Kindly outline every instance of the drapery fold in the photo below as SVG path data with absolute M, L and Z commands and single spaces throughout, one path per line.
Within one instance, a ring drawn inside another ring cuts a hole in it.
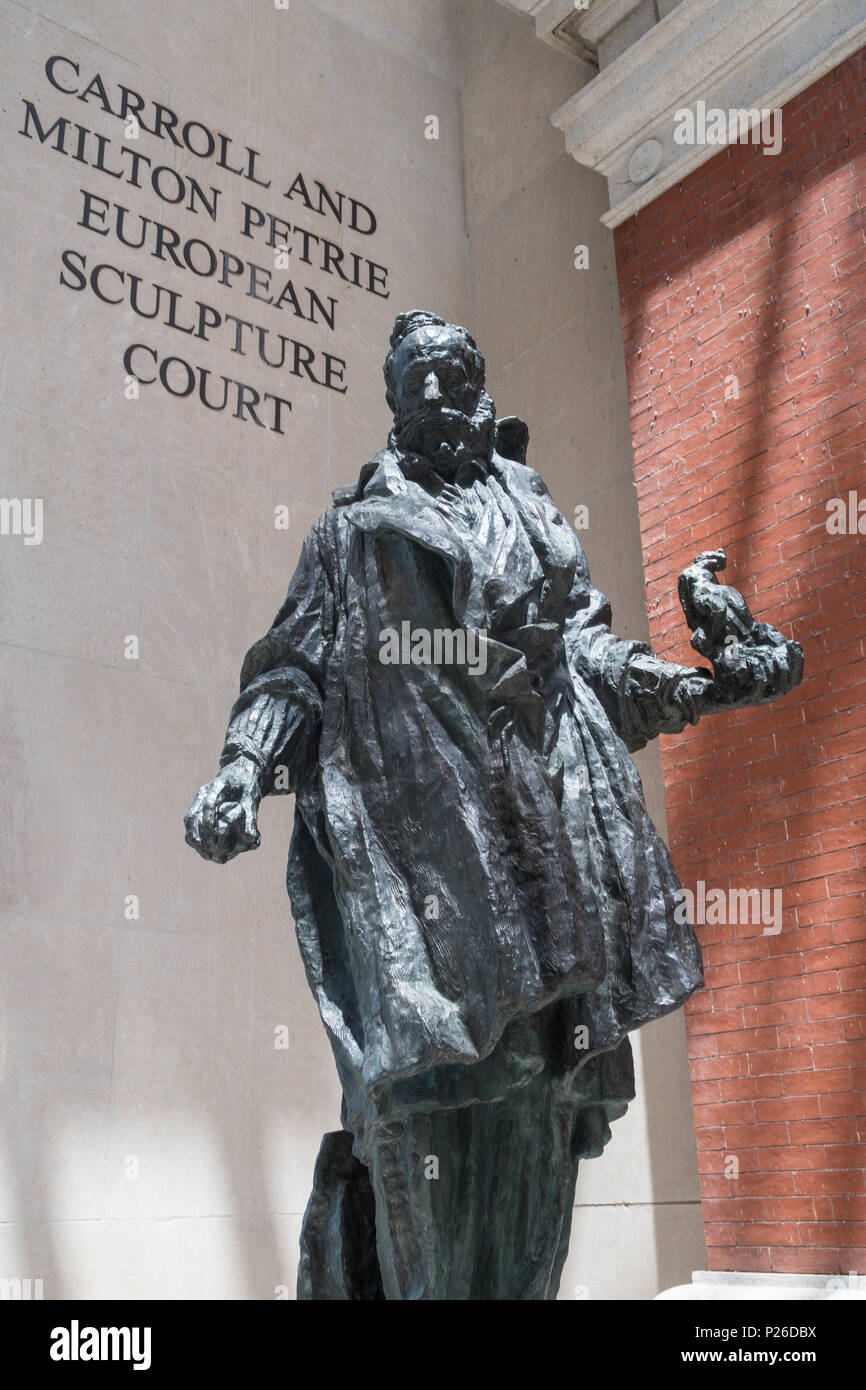
M 523 1087 L 541 1070 L 597 1118 L 585 1126 L 596 1142 L 633 1095 L 628 1031 L 679 1006 L 702 982 L 699 948 L 690 927 L 674 918 L 678 883 L 666 847 L 650 822 L 629 749 L 684 724 L 689 708 L 677 698 L 683 669 L 658 660 L 644 642 L 622 641 L 611 632 L 608 602 L 591 584 L 582 549 L 534 469 L 496 453 L 439 493 L 395 453 L 386 450 L 314 525 L 282 608 L 269 632 L 249 651 L 222 761 L 247 752 L 261 763 L 266 790 L 296 792 L 296 819 L 287 878 L 302 956 L 337 1062 L 357 1156 L 366 1160 L 374 1132 L 396 1114 L 481 1103 Z M 383 636 L 408 620 L 417 631 L 472 629 L 484 639 L 484 671 L 462 664 L 390 664 L 380 660 Z

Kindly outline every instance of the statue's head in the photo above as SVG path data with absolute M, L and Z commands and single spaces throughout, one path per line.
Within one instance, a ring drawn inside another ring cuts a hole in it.
M 385 362 L 386 399 L 395 419 L 389 442 L 396 449 L 425 455 L 440 473 L 450 476 L 464 459 L 475 457 L 486 458 L 490 449 L 495 413 L 493 402 L 484 389 L 484 360 L 472 337 L 464 328 L 449 323 L 433 313 L 418 310 L 398 315 L 390 339 L 391 347 Z

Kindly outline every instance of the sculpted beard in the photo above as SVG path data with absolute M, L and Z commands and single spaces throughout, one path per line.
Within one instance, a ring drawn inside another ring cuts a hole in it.
M 439 468 L 451 472 L 462 462 L 473 457 L 487 458 L 489 451 L 495 414 L 494 402 L 483 389 L 472 417 L 445 406 L 427 405 L 396 420 L 389 441 L 404 452 L 421 454 Z

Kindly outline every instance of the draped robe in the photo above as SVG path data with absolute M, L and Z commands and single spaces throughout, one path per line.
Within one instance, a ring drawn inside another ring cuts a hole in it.
M 379 1129 L 404 1113 L 468 1106 L 507 1096 L 545 1071 L 558 1094 L 575 1102 L 580 1117 L 577 1156 L 598 1154 L 634 1092 L 629 1031 L 676 1008 L 702 984 L 700 947 L 676 908 L 678 884 L 667 849 L 650 820 L 631 752 L 660 732 L 679 732 L 689 717 L 678 690 L 685 670 L 657 659 L 647 644 L 614 636 L 607 600 L 592 587 L 582 547 L 536 472 L 523 462 L 513 422 L 501 422 L 489 458 L 466 464 L 447 488 L 420 458 L 388 449 L 366 466 L 356 487 L 341 490 L 310 531 L 286 599 L 270 630 L 247 654 L 221 762 L 246 752 L 261 765 L 265 792 L 295 791 L 297 808 L 286 876 L 303 963 L 333 1050 L 344 1095 L 342 1120 L 363 1163 Z M 388 664 L 380 660 L 384 633 L 408 620 L 414 630 L 477 629 L 485 641 L 486 670 L 462 664 Z

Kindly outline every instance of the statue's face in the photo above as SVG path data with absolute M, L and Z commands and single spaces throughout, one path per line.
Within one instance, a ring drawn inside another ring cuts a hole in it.
M 466 354 L 463 341 L 446 327 L 425 326 L 408 335 L 399 346 L 393 358 L 393 388 L 395 400 L 395 433 L 401 447 L 427 456 L 441 472 L 451 473 L 461 458 L 471 455 L 478 442 L 479 429 L 473 418 L 481 397 L 481 387 L 471 378 L 471 361 Z

